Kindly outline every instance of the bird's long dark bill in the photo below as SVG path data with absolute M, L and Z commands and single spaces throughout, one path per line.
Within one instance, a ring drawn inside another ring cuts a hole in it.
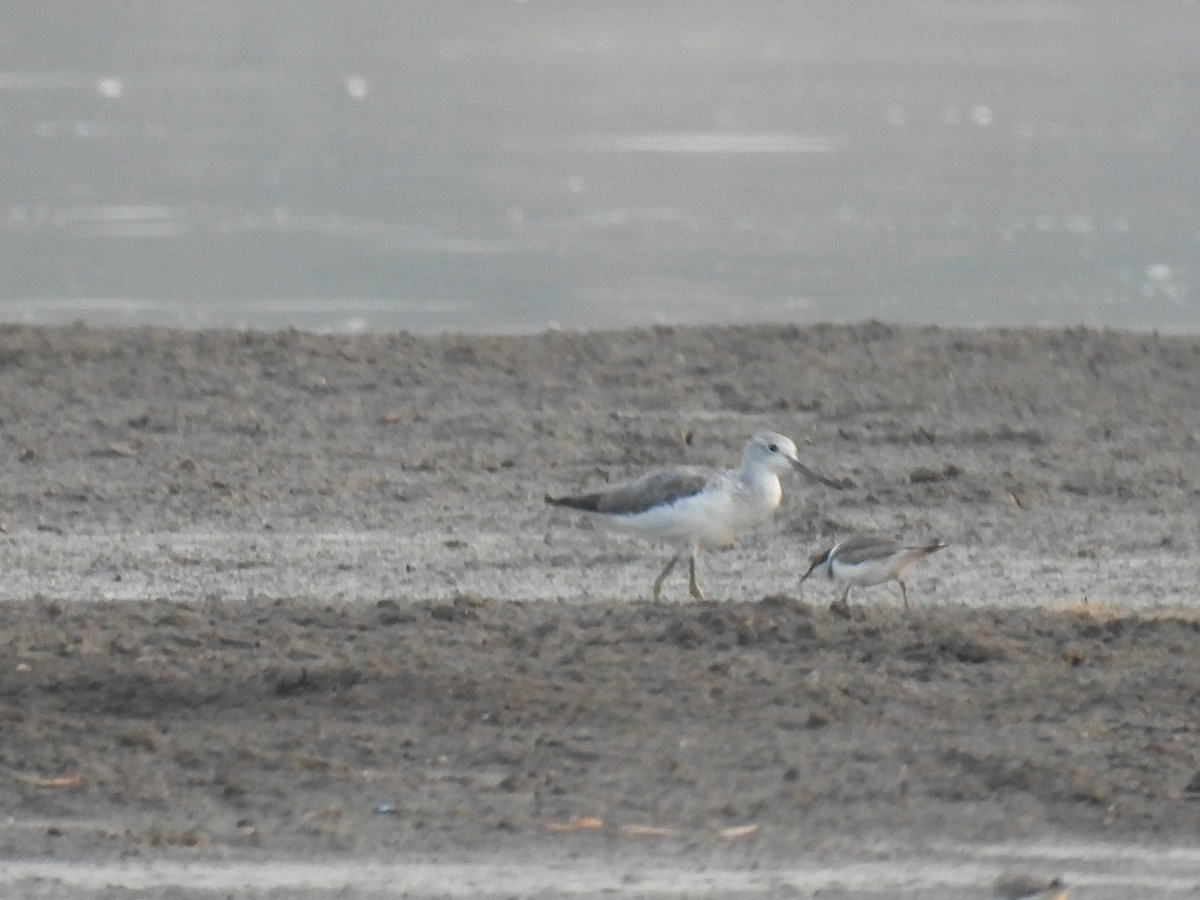
M 811 480 L 816 481 L 836 489 L 843 489 L 842 485 L 824 476 L 800 462 L 793 459 L 792 464 L 796 470 Z
M 810 565 L 808 569 L 801 578 L 799 583 L 801 583 L 809 577 L 816 568 L 827 560 L 831 551 L 827 551 L 814 555 L 810 557 Z

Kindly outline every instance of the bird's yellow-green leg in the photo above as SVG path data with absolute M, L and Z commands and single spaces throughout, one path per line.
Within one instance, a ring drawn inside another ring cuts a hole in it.
M 679 554 L 675 554 L 667 563 L 659 575 L 655 580 L 653 585 L 652 596 L 655 602 L 659 601 L 663 584 L 666 578 L 674 568 L 679 558 Z

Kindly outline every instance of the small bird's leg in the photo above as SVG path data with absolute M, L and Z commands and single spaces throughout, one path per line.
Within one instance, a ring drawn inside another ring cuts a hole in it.
M 689 592 L 693 598 L 702 601 L 706 599 L 696 580 L 696 554 L 693 552 L 689 559 Z
M 902 596 L 905 610 L 909 610 L 909 604 L 907 600 L 907 595 L 905 583 L 901 580 L 897 579 L 902 591 Z
M 850 588 L 849 584 L 843 591 L 839 600 L 835 601 L 830 604 L 830 610 L 843 618 L 850 618 L 850 612 L 847 600 Z
M 663 584 L 665 580 L 675 566 L 679 558 L 679 554 L 675 554 L 667 563 L 659 575 L 655 580 L 653 586 L 652 597 L 655 602 L 659 601 Z

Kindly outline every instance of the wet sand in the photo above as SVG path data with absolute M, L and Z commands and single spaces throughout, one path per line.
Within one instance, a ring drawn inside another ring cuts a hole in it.
M 1160 851 L 1192 843 L 1200 815 L 1195 687 L 1200 681 L 1200 625 L 1196 589 L 1200 338 L 1086 331 L 958 331 L 870 326 L 677 329 L 492 338 L 0 328 L 2 622 L 0 777 L 11 799 L 0 848 L 5 861 L 107 864 L 474 861 L 735 871 L 938 857 L 947 847 L 1114 846 Z M 793 435 L 807 463 L 848 485 L 839 492 L 789 481 L 779 516 L 733 549 L 704 555 L 700 575 L 713 603 L 686 601 L 686 573 L 668 582 L 663 604 L 645 600 L 665 552 L 542 505 L 543 492 L 584 488 L 675 461 L 728 464 L 750 432 L 766 425 Z M 798 583 L 807 555 L 825 540 L 864 527 L 952 545 L 911 573 L 907 613 L 893 584 L 854 593 L 848 616 L 830 609 L 833 587 Z M 1079 882 L 1085 853 L 1059 863 Z M 348 896 L 387 894 L 359 884 Z

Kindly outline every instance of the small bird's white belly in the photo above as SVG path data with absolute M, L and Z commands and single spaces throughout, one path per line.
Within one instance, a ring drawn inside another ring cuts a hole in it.
M 831 573 L 834 578 L 853 585 L 863 587 L 871 586 L 883 583 L 893 578 L 896 572 L 895 561 L 891 558 L 851 564 L 838 561 L 835 557 L 830 566 Z

